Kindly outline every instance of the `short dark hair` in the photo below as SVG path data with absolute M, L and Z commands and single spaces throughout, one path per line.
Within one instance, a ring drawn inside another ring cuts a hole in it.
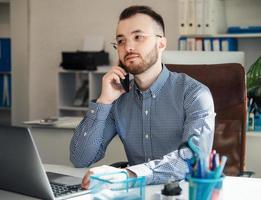
M 162 29 L 164 36 L 165 34 L 165 28 L 163 19 L 161 15 L 154 11 L 151 7 L 147 6 L 141 6 L 136 5 L 128 7 L 121 12 L 119 19 L 119 21 L 122 20 L 129 18 L 137 14 L 144 14 L 150 16 Z

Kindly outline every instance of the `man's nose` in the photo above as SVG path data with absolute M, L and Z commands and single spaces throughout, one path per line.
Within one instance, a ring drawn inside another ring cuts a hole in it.
M 134 50 L 135 46 L 134 41 L 130 40 L 132 39 L 127 39 L 124 48 L 125 46 L 125 50 L 128 52 L 132 52 Z

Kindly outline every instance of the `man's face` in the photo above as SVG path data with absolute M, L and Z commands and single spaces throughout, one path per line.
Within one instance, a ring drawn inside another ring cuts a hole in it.
M 137 14 L 129 18 L 119 21 L 117 29 L 116 37 L 118 41 L 118 48 L 117 46 L 120 62 L 129 73 L 136 75 L 142 73 L 148 69 L 156 63 L 158 59 L 159 49 L 157 40 L 161 38 L 156 36 L 159 31 L 156 32 L 157 28 L 156 29 L 156 24 L 152 19 L 152 18 L 146 15 L 142 14 Z

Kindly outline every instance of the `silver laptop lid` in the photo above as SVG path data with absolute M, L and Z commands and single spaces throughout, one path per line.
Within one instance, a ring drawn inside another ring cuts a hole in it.
M 0 188 L 3 189 L 20 193 L 36 197 L 43 199 L 54 199 L 54 196 L 46 174 L 42 164 L 36 147 L 33 140 L 30 132 L 28 129 L 20 127 L 0 126 Z

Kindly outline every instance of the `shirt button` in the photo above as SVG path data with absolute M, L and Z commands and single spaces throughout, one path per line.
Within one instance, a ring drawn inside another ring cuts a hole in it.
M 148 139 L 149 137 L 148 133 L 147 135 L 146 133 L 145 138 Z
M 86 134 L 88 133 L 84 132 L 84 136 L 86 136 Z
M 92 109 L 90 112 L 93 114 L 95 111 Z
M 146 110 L 145 113 L 145 115 L 148 115 L 148 110 Z
M 156 98 L 156 95 L 154 94 L 153 93 L 152 98 Z

